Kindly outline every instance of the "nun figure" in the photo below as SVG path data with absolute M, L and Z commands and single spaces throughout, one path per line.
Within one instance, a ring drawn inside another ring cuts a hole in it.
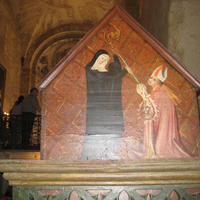
M 86 71 L 87 87 L 87 107 L 86 124 L 86 128 L 82 156 L 78 159 L 83 160 L 110 159 L 114 160 L 119 159 L 117 155 L 117 151 L 120 146 L 122 142 L 122 135 L 124 131 L 124 123 L 122 106 L 121 97 L 121 89 L 122 79 L 128 72 L 126 68 L 122 69 L 120 62 L 116 54 L 113 55 L 114 59 L 114 62 L 110 63 L 107 71 L 106 67 L 110 59 L 108 52 L 104 50 L 98 50 L 91 61 L 85 67 Z

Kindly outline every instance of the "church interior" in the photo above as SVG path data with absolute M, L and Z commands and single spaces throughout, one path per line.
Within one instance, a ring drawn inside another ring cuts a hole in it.
M 186 0 L 80 0 L 71 1 L 67 0 L 1 0 L 0 3 L 0 77 L 1 100 L 0 105 L 4 115 L 9 115 L 11 109 L 17 99 L 21 95 L 26 96 L 30 93 L 30 89 L 34 87 L 38 87 L 43 80 L 62 62 L 62 58 L 72 51 L 77 43 L 81 41 L 88 32 L 117 4 L 129 14 L 142 27 L 154 37 L 156 41 L 180 63 L 184 66 L 188 74 L 191 74 L 194 82 L 200 82 L 200 72 L 199 68 L 200 58 L 200 39 L 199 35 L 200 27 L 200 4 L 199 0 L 190 1 Z M 87 190 L 87 186 L 94 186 L 89 192 L 92 199 L 105 199 L 102 197 L 108 195 L 106 199 L 113 199 L 128 200 L 136 198 L 139 193 L 142 198 L 150 199 L 154 199 L 154 195 L 160 192 L 155 185 L 162 185 L 162 190 L 166 192 L 165 199 L 175 200 L 191 198 L 189 193 L 193 195 L 194 199 L 200 199 L 199 174 L 199 160 L 192 161 L 189 164 L 184 162 L 178 161 L 173 163 L 169 162 L 159 164 L 157 163 L 152 163 L 152 167 L 148 168 L 150 164 L 145 162 L 141 164 L 128 163 L 127 165 L 112 163 L 104 166 L 108 169 L 102 183 L 108 183 L 115 195 L 109 195 L 108 188 L 99 188 L 98 182 L 100 178 L 95 173 L 93 176 L 93 170 L 101 171 L 101 165 L 96 164 L 91 166 L 87 163 L 80 166 L 73 164 L 69 166 L 64 166 L 63 163 L 54 163 L 50 161 L 40 160 L 40 151 L 33 149 L 27 153 L 22 151 L 20 152 L 4 153 L 0 155 L 0 159 L 17 159 L 17 161 L 2 161 L 2 169 L 8 167 L 11 173 L 5 176 L 11 179 L 14 186 L 13 191 L 17 200 L 20 192 L 29 199 L 65 199 L 62 194 L 68 195 L 70 200 L 83 199 L 87 199 L 84 192 Z M 116 178 L 116 182 L 109 182 L 113 178 L 112 173 L 127 173 L 134 179 L 133 174 L 138 172 L 142 177 L 143 169 L 147 169 L 147 185 L 152 185 L 149 187 L 140 187 L 146 178 L 141 178 L 142 181 L 131 182 L 123 176 L 124 190 L 119 187 L 121 178 Z M 179 178 L 192 185 L 183 185 L 184 191 L 172 185 L 182 183 L 178 181 Z M 168 177 L 165 179 L 163 175 L 156 175 L 151 184 L 151 176 L 155 173 L 158 168 L 162 173 L 166 173 Z M 200 91 L 198 87 L 196 90 L 196 99 L 199 110 L 200 108 Z M 1 190 L 8 186 L 1 175 Z M 132 193 L 130 187 L 133 182 L 137 190 L 138 194 Z M 72 178 L 67 177 L 60 177 L 60 173 L 72 173 Z M 20 174 L 13 178 L 12 173 L 16 168 Z M 49 177 L 46 179 L 44 167 L 49 169 Z M 42 106 L 42 95 L 38 94 L 39 105 Z M 80 174 L 84 176 L 82 180 L 75 180 Z M 34 182 L 34 174 L 35 172 L 39 181 Z M 88 170 L 91 180 L 85 175 Z M 39 160 L 43 162 L 39 164 L 32 160 Z M 67 188 L 73 184 L 75 188 Z M 39 120 L 40 122 L 40 113 L 37 113 Z M 170 169 L 162 166 L 169 165 Z M 68 178 L 72 183 L 67 184 Z M 185 198 L 180 198 L 182 193 Z M 82 183 L 85 187 L 79 187 Z M 22 159 L 31 161 L 21 161 Z M 174 170 L 171 175 L 170 170 Z M 191 170 L 191 174 L 186 172 Z M 24 177 L 27 181 L 22 181 Z M 64 184 L 65 188 L 60 187 Z M 25 190 L 29 191 L 28 195 Z M 32 185 L 29 187 L 30 181 Z M 42 185 L 42 189 L 38 187 Z
M 67 0 L 39 0 L 35 1 L 27 0 L 26 1 L 20 0 L 2 0 L 0 3 L 1 14 L 0 49 L 0 60 L 2 75 L 1 81 L 2 93 L 2 99 L 1 106 L 4 113 L 8 113 L 17 99 L 19 95 L 25 96 L 29 94 L 30 89 L 37 86 L 46 75 L 53 69 L 63 56 L 67 54 L 100 19 L 117 3 L 121 6 L 166 48 L 179 62 L 183 64 L 190 73 L 198 80 L 200 79 L 199 62 L 200 64 L 199 49 L 200 41 L 198 34 L 200 29 L 199 20 L 200 16 L 199 12 L 200 4 L 198 0 L 193 1 L 177 0 L 165 0 L 161 1 L 153 0 L 109 0 L 75 1 L 71 2 Z M 41 98 L 39 94 L 38 98 Z

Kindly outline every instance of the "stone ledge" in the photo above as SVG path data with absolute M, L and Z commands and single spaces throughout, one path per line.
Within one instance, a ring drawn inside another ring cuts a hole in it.
M 36 160 L 0 160 L 0 171 L 4 173 L 4 178 L 9 181 L 9 184 L 13 186 L 99 186 L 103 185 L 108 186 L 153 185 L 196 184 L 200 184 L 200 160 L 183 159 L 185 160 L 163 160 L 129 161 L 78 161 L 64 162 L 58 161 Z
M 0 159 L 9 159 L 26 160 L 40 160 L 40 151 L 34 150 L 0 150 Z

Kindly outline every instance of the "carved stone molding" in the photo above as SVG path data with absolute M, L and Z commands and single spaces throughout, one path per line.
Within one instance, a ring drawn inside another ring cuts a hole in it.
M 102 186 L 100 185 L 109 186 L 153 185 L 196 184 L 200 184 L 200 160 L 163 160 L 159 161 L 153 160 L 148 160 L 140 162 L 134 161 L 83 161 L 63 162 L 59 162 L 40 160 L 29 161 L 27 160 L 0 160 L 0 171 L 4 173 L 4 178 L 9 181 L 9 184 L 13 186 Z

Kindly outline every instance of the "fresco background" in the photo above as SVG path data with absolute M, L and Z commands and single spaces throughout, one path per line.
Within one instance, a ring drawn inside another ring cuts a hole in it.
M 187 149 L 197 156 L 199 145 L 199 125 L 197 101 L 195 89 L 188 83 L 182 75 L 178 72 L 153 48 L 125 22 L 120 16 L 116 15 L 98 33 L 77 55 L 51 82 L 42 94 L 42 111 L 43 115 L 42 122 L 41 158 L 49 160 L 77 160 L 81 155 L 83 144 L 85 129 L 87 92 L 86 88 L 85 65 L 90 61 L 97 50 L 102 49 L 107 50 L 111 58 L 110 62 L 113 62 L 111 47 L 118 48 L 120 53 L 132 69 L 138 80 L 148 86 L 147 81 L 149 76 L 156 67 L 162 64 L 168 68 L 168 76 L 165 83 L 182 102 L 176 106 L 178 117 L 179 130 L 183 143 Z M 134 159 L 131 155 L 131 149 L 140 150 L 143 138 L 143 121 L 138 118 L 137 111 L 139 104 L 143 101 L 136 91 L 136 82 L 129 74 L 123 78 L 122 87 L 122 98 L 125 127 L 125 131 L 123 135 L 124 141 L 118 154 L 121 159 Z M 120 31 L 120 38 L 111 38 L 114 26 Z M 112 40 L 112 45 L 107 43 Z

